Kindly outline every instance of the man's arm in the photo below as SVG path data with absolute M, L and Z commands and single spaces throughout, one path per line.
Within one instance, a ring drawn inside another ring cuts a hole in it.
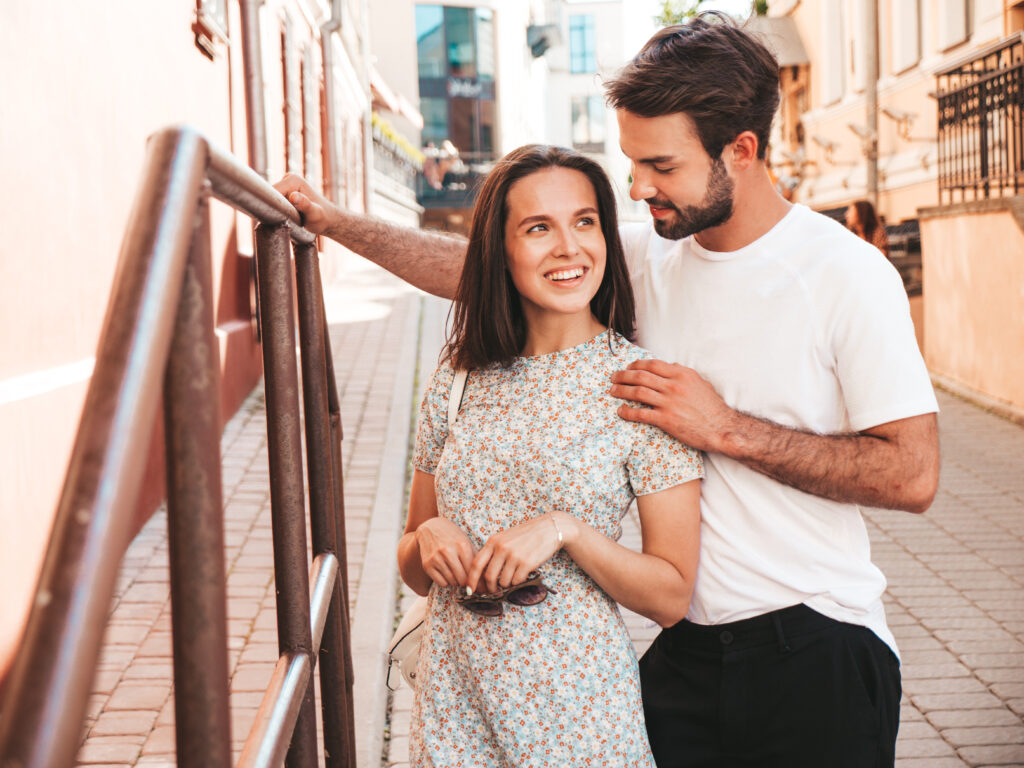
M 460 278 L 466 250 L 466 241 L 460 237 L 398 226 L 373 217 L 352 213 L 341 208 L 318 193 L 300 176 L 287 174 L 274 186 L 303 215 L 303 225 L 311 232 L 327 236 L 420 289 L 447 299 L 453 298 Z
M 628 420 L 654 424 L 682 442 L 700 450 L 724 454 L 784 484 L 835 501 L 921 513 L 929 507 L 937 490 L 939 467 L 937 424 L 935 414 L 926 414 L 895 421 L 852 434 L 822 435 L 783 426 L 734 410 L 725 403 L 710 384 L 690 368 L 654 360 L 640 360 L 612 376 L 611 395 L 645 404 L 650 408 L 619 407 L 619 415 Z

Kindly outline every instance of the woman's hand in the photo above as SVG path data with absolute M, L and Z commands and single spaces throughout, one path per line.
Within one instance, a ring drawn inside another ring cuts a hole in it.
M 549 513 L 503 531 L 489 538 L 473 560 L 465 583 L 475 591 L 490 594 L 496 593 L 502 589 L 527 580 L 529 574 L 553 556 L 561 547 L 559 530 L 568 538 L 575 530 L 576 519 L 560 513 Z
M 462 586 L 469 583 L 467 576 L 474 558 L 475 548 L 466 533 L 451 521 L 435 516 L 421 523 L 415 532 L 415 536 L 423 569 L 433 582 L 440 586 Z

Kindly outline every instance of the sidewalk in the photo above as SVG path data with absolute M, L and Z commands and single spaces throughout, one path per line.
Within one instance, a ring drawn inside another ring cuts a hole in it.
M 1024 430 L 940 391 L 943 467 L 940 494 L 925 516 L 874 510 L 867 513 L 875 560 L 888 576 L 887 611 L 903 655 L 904 702 L 897 763 L 902 768 L 1024 765 Z M 338 270 L 345 281 L 324 287 L 344 423 L 344 471 L 354 651 L 359 768 L 406 765 L 411 695 L 406 687 L 394 695 L 387 724 L 383 650 L 392 628 L 398 584 L 393 553 L 403 519 L 407 461 L 418 394 L 436 362 L 446 307 L 355 257 Z M 78 760 L 81 765 L 164 766 L 175 762 L 165 515 L 159 512 L 134 541 L 123 562 Z M 223 439 L 233 739 L 237 757 L 277 658 L 263 390 L 258 388 L 227 426 Z M 626 618 L 640 654 L 657 633 L 648 621 L 631 614 Z M 624 528 L 629 545 L 640 546 L 635 520 Z

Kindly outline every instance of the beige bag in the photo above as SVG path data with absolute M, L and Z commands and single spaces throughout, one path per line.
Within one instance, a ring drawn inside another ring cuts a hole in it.
M 411 687 L 416 688 L 416 670 L 419 658 L 420 647 L 425 629 L 427 601 L 426 597 L 419 597 L 413 603 L 400 622 L 388 645 L 388 670 L 385 684 L 391 690 L 397 690 L 399 684 L 392 686 L 391 679 L 394 667 L 398 666 L 402 676 Z M 468 376 L 468 370 L 460 370 L 455 373 L 448 404 L 448 426 L 450 432 L 457 419 Z

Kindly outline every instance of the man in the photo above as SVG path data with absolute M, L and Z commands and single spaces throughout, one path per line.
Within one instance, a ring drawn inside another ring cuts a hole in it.
M 662 632 L 640 663 L 649 736 L 658 766 L 892 766 L 900 696 L 899 662 L 881 601 L 886 580 L 870 560 L 869 542 L 858 504 L 924 512 L 936 493 L 939 463 L 934 394 L 916 342 L 900 277 L 878 251 L 834 222 L 780 197 L 765 168 L 765 149 L 778 98 L 778 64 L 761 44 L 722 18 L 703 16 L 687 25 L 662 29 L 607 87 L 609 102 L 617 111 L 623 152 L 632 160 L 631 197 L 649 204 L 653 223 L 621 227 L 637 301 L 638 342 L 666 360 L 639 361 L 613 377 L 612 394 L 650 407 L 620 407 L 621 417 L 652 423 L 707 455 L 702 488 L 701 562 L 688 619 Z M 333 237 L 425 290 L 451 296 L 464 252 L 461 242 L 439 235 L 405 231 L 339 211 L 293 176 L 277 185 L 305 216 L 308 227 Z

